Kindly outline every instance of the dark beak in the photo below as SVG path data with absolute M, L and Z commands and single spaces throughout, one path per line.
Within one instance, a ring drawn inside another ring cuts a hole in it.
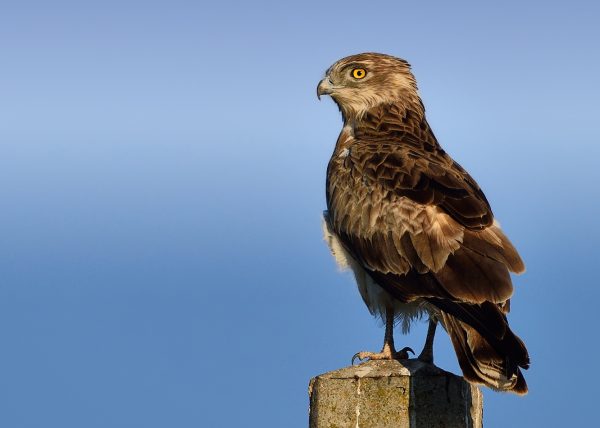
M 329 77 L 326 77 L 320 81 L 317 88 L 317 96 L 320 101 L 322 95 L 330 95 L 332 92 L 332 83 L 329 79 Z

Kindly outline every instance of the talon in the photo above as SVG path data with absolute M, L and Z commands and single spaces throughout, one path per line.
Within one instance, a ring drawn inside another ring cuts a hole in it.
M 358 359 L 360 363 L 361 361 L 362 363 L 362 358 L 360 356 L 360 352 L 359 352 L 355 354 L 354 354 L 351 361 L 351 365 L 355 365 L 355 360 Z
M 406 347 L 401 350 L 395 353 L 395 358 L 397 359 L 404 360 L 409 359 L 409 352 L 413 354 L 414 356 L 415 352 L 410 347 Z

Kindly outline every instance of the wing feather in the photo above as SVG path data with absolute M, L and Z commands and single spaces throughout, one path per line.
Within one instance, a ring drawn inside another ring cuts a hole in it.
M 412 139 L 409 145 L 401 141 L 355 140 L 347 151 L 347 156 L 334 156 L 328 169 L 328 205 L 333 229 L 348 252 L 367 268 L 372 271 L 402 275 L 413 269 L 420 274 L 433 273 L 453 299 L 471 303 L 491 302 L 500 303 L 507 301 L 513 292 L 509 271 L 520 272 L 524 270 L 524 265 L 517 252 L 495 222 L 487 199 L 477 184 L 462 167 L 455 162 L 442 150 L 420 149 Z

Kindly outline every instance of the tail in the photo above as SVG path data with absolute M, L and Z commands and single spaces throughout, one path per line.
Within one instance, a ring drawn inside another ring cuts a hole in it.
M 427 300 L 441 310 L 441 322 L 451 338 L 457 357 L 465 379 L 472 383 L 485 385 L 496 390 L 512 392 L 523 396 L 529 391 L 521 370 L 529 368 L 529 358 L 527 350 L 524 344 L 510 329 L 505 316 L 497 305 L 487 302 L 481 305 L 460 303 L 434 298 Z

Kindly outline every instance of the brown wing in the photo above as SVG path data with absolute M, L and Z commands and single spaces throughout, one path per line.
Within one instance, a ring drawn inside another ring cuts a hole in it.
M 509 270 L 520 272 L 524 267 L 517 252 L 494 222 L 491 207 L 476 182 L 440 148 L 427 150 L 416 141 L 405 136 L 403 141 L 386 142 L 354 141 L 344 155 L 332 158 L 328 172 L 328 205 L 333 227 L 347 250 L 369 270 L 386 274 L 405 275 L 413 269 L 420 274 L 432 273 L 445 290 L 441 295 L 416 286 L 407 297 L 439 297 L 474 303 L 487 301 L 497 303 L 506 301 L 513 293 Z
M 375 282 L 401 302 L 422 298 L 440 310 L 441 321 L 449 334 L 465 377 L 472 382 L 485 384 L 494 388 L 524 394 L 528 389 L 520 369 L 529 367 L 529 356 L 523 343 L 510 329 L 506 318 L 513 289 L 509 271 L 520 272 L 525 268 L 517 252 L 495 222 L 488 202 L 476 183 L 463 169 L 441 150 L 424 150 L 416 145 L 358 141 L 351 144 L 348 150 L 333 157 L 328 169 L 328 221 L 345 248 L 365 269 Z
M 406 134 L 401 141 L 390 143 L 378 143 L 358 141 L 352 145 L 349 155 L 354 175 L 359 174 L 366 185 L 378 186 L 382 191 L 391 193 L 400 197 L 406 197 L 417 203 L 437 206 L 447 213 L 458 223 L 471 230 L 481 230 L 493 224 L 493 213 L 485 196 L 473 178 L 457 163 L 441 149 L 427 150 L 412 136 Z

